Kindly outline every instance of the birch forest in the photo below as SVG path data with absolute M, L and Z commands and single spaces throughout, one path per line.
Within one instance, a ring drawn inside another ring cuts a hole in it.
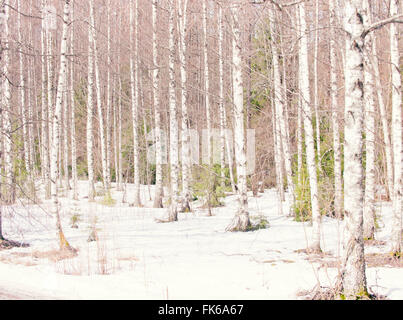
M 402 83 L 403 69 L 403 2 L 398 0 L 0 0 L 0 290 L 6 298 L 32 282 L 28 298 L 126 299 L 403 299 L 403 207 Z M 94 275 L 106 275 L 102 282 Z

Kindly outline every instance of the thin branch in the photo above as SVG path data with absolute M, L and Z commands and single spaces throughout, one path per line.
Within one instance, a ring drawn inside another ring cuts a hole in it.
M 402 18 L 403 18 L 403 14 L 399 14 L 383 20 L 377 22 L 365 29 L 361 36 L 363 38 L 365 38 L 368 34 L 369 33 L 382 27 L 390 23 L 403 23 L 403 20 L 399 19 Z

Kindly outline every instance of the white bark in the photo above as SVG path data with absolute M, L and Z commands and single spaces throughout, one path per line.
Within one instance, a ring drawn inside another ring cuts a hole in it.
M 363 88 L 364 84 L 363 55 L 364 44 L 361 35 L 364 30 L 362 0 L 345 0 L 345 28 L 346 32 L 345 75 L 345 129 L 344 154 L 345 160 L 344 177 L 344 208 L 346 223 L 346 227 L 343 270 L 341 275 L 342 283 L 342 288 L 346 297 L 354 299 L 356 295 L 366 293 L 366 286 L 363 234 L 363 199 L 364 195 L 363 184 L 363 167 L 362 162 L 363 140 L 362 135 L 363 131 L 364 101 L 364 95 Z
M 364 85 L 365 111 L 366 162 L 365 185 L 364 211 L 363 215 L 364 223 L 364 234 L 363 235 L 364 239 L 373 239 L 375 232 L 375 88 L 370 59 L 368 55 L 372 53 L 371 47 L 372 48 L 373 39 L 372 34 L 368 34 L 365 39 L 364 66 L 364 76 L 365 80 Z M 368 0 L 363 0 L 364 18 L 364 26 L 366 27 L 372 24 L 371 13 Z
M 111 156 L 112 152 L 111 119 L 110 120 L 111 112 L 111 63 L 112 65 L 111 56 L 111 19 L 110 21 L 111 0 L 108 0 L 107 5 L 107 77 L 106 100 L 106 158 L 106 166 L 107 176 L 109 180 L 108 183 L 109 185 L 111 182 L 111 161 L 112 163 Z
M 312 242 L 310 246 L 310 250 L 315 251 L 321 251 L 320 244 L 321 220 L 318 198 L 318 191 L 314 141 L 314 133 L 312 123 L 312 119 L 309 78 L 308 55 L 308 36 L 305 15 L 305 3 L 301 3 L 299 6 L 300 12 L 300 20 L 301 34 L 299 55 L 300 73 L 300 90 L 301 90 L 300 94 L 302 107 L 306 149 L 306 156 L 309 178 L 312 213 Z
M 139 161 L 139 153 L 138 116 L 139 95 L 138 78 L 139 77 L 138 66 L 138 0 L 134 0 L 134 8 L 133 5 L 133 0 L 130 0 L 130 37 L 131 41 L 130 44 L 131 48 L 130 61 L 131 97 L 132 116 L 133 134 L 133 154 L 134 176 L 134 184 L 135 188 L 134 193 L 134 206 L 138 208 L 141 204 L 140 199 L 140 184 Z
M 209 74 L 208 51 L 208 40 L 207 21 L 208 23 L 207 14 L 207 0 L 202 0 L 203 4 L 203 9 L 202 7 L 203 15 L 203 47 L 204 69 L 204 77 L 205 91 L 204 95 L 205 99 L 206 117 L 207 131 L 208 139 L 207 143 L 208 153 L 208 161 L 209 165 L 212 165 L 212 136 L 210 108 L 210 92 L 209 94 L 210 89 Z
M 394 178 L 393 201 L 393 209 L 394 221 L 392 231 L 392 239 L 393 243 L 392 248 L 392 252 L 400 255 L 403 249 L 402 236 L 402 185 L 403 183 L 402 176 L 402 96 L 401 77 L 399 59 L 399 45 L 398 41 L 399 37 L 399 31 L 396 25 L 392 23 L 390 26 L 390 42 L 391 62 L 392 84 L 392 126 L 393 148 Z M 399 10 L 399 0 L 391 0 L 390 5 L 390 16 L 397 15 Z
M 280 154 L 281 150 L 279 150 L 279 145 L 281 144 L 277 127 L 275 104 L 274 100 L 273 98 L 271 102 L 272 116 L 273 139 L 274 157 L 276 173 L 276 180 L 277 192 L 279 215 L 283 215 L 283 207 L 282 202 L 284 198 L 283 178 L 280 158 Z
M 394 182 L 393 162 L 392 147 L 391 142 L 386 108 L 382 94 L 382 88 L 378 57 L 377 55 L 376 40 L 375 35 L 372 45 L 372 65 L 374 73 L 375 80 L 377 91 L 376 89 L 378 99 L 379 109 L 381 120 L 383 132 L 383 138 L 385 146 L 386 165 L 387 185 L 387 192 L 391 200 L 393 198 Z
M 316 0 L 315 10 L 316 8 L 315 17 L 315 32 L 314 55 L 314 106 L 316 122 L 316 136 L 317 154 L 319 169 L 321 168 L 320 161 L 321 157 L 320 136 L 320 124 L 319 105 L 318 82 L 318 63 L 319 29 L 319 0 Z
M 220 122 L 220 155 L 221 177 L 221 184 L 224 188 L 225 184 L 225 171 L 224 173 L 225 165 L 225 121 L 224 90 L 224 60 L 223 56 L 224 34 L 224 28 L 223 19 L 222 6 L 223 5 L 219 4 L 218 19 L 219 36 L 218 43 L 219 49 L 218 47 L 219 65 L 219 100 Z
M 28 174 L 30 173 L 30 169 L 29 144 L 28 137 L 29 139 L 29 131 L 26 105 L 27 105 L 25 80 L 24 75 L 24 65 L 22 49 L 22 45 L 23 41 L 22 37 L 21 16 L 20 14 L 17 14 L 17 18 L 18 40 L 19 44 L 18 48 L 19 52 L 18 54 L 19 62 L 19 93 L 20 97 L 21 111 L 23 137 L 24 158 L 25 168 Z M 21 0 L 17 0 L 17 10 L 22 12 Z
M 55 214 L 56 219 L 57 233 L 59 240 L 60 249 L 72 249 L 64 236 L 61 224 L 59 208 L 59 204 L 57 188 L 58 164 L 58 154 L 60 146 L 60 124 L 62 116 L 62 111 L 63 95 L 66 90 L 67 80 L 67 42 L 69 18 L 69 8 L 70 0 L 65 0 L 63 19 L 64 20 L 62 33 L 60 55 L 60 67 L 57 87 L 57 91 L 55 109 L 53 121 L 53 136 L 51 148 L 51 195 L 53 207 L 52 208 L 52 213 Z
M 87 153 L 88 180 L 88 197 L 89 201 L 94 201 L 95 195 L 95 188 L 94 165 L 94 160 L 93 151 L 94 143 L 93 130 L 93 126 L 94 92 L 94 53 L 92 44 L 93 42 L 93 37 L 92 28 L 89 23 L 88 30 L 88 78 L 87 83 L 88 87 L 87 94 L 87 126 L 86 131 Z
M 177 221 L 178 202 L 179 190 L 178 178 L 179 174 L 179 155 L 177 111 L 176 103 L 175 84 L 175 45 L 174 22 L 175 7 L 174 0 L 170 0 L 169 5 L 169 106 L 170 114 L 169 112 L 170 122 L 170 163 L 171 185 L 171 206 L 169 216 L 169 221 Z
M 90 15 L 92 28 L 93 48 L 94 57 L 95 77 L 96 96 L 97 104 L 98 115 L 99 125 L 99 129 L 101 145 L 101 156 L 103 181 L 105 190 L 107 194 L 110 192 L 110 179 L 109 174 L 107 168 L 107 157 L 105 133 L 103 113 L 102 98 L 101 93 L 100 76 L 99 65 L 98 52 L 97 35 L 97 31 L 95 23 L 94 4 L 94 0 L 90 0 Z
M 338 97 L 337 74 L 337 68 L 336 45 L 335 41 L 336 35 L 335 29 L 336 25 L 336 17 L 335 0 L 330 0 L 329 4 L 331 33 L 330 42 L 330 99 L 332 115 L 333 139 L 334 165 L 334 171 L 335 181 L 334 179 L 335 197 L 334 204 L 335 214 L 337 218 L 342 218 L 343 199 L 341 161 L 341 154 L 340 139 L 338 115 L 340 111 L 338 109 Z
M 52 31 L 48 28 L 46 33 L 47 39 L 47 75 L 48 73 L 47 82 L 47 88 L 48 116 L 49 126 L 48 124 L 49 132 L 49 146 L 51 146 L 53 142 L 53 123 L 52 123 L 54 116 L 54 99 L 53 95 L 54 87 L 54 76 L 53 53 L 53 40 Z M 50 192 L 49 195 L 50 197 Z
M 187 81 L 186 58 L 187 49 L 186 45 L 187 17 L 187 8 L 188 0 L 179 0 L 178 10 L 179 14 L 178 25 L 179 23 L 179 43 L 178 48 L 180 64 L 181 86 L 181 109 L 182 121 L 181 125 L 182 163 L 182 175 L 183 203 L 182 207 L 185 209 L 190 209 L 189 203 L 191 195 L 190 190 L 191 168 L 190 138 L 189 129 L 189 122 L 187 102 L 188 100 Z
M 71 27 L 70 38 L 70 62 L 71 60 L 70 69 L 70 97 L 71 119 L 71 154 L 72 177 L 73 191 L 73 199 L 78 201 L 78 191 L 77 160 L 77 150 L 76 139 L 75 116 L 75 102 L 74 79 L 74 34 L 74 22 Z M 74 1 L 71 7 L 71 20 L 74 21 Z
M 46 98 L 46 79 L 47 75 L 46 62 L 46 35 L 44 21 L 44 14 L 45 0 L 42 0 L 42 14 L 41 37 L 41 125 L 42 145 L 41 143 L 42 153 L 41 165 L 45 190 L 45 197 L 48 198 L 50 197 L 50 187 L 49 164 L 49 133 L 48 110 Z
M 154 65 L 152 74 L 153 90 L 154 103 L 155 123 L 155 130 L 156 162 L 156 181 L 153 208 L 161 208 L 162 206 L 163 181 L 162 172 L 162 157 L 161 134 L 161 124 L 159 88 L 159 74 L 158 55 L 157 18 L 157 10 L 158 0 L 153 0 L 152 5 L 152 14 L 153 36 L 153 63 Z
M 235 148 L 238 183 L 238 196 L 239 208 L 232 222 L 226 229 L 230 231 L 246 231 L 250 224 L 248 209 L 247 187 L 246 180 L 246 151 L 244 127 L 244 111 L 242 65 L 241 36 L 239 22 L 241 11 L 239 4 L 231 4 L 232 21 L 232 32 L 233 36 L 232 43 L 232 53 L 233 87 L 234 109 L 234 126 Z
M 66 72 L 66 89 L 64 93 L 63 110 L 64 114 L 63 115 L 63 154 L 64 176 L 65 184 L 64 186 L 66 190 L 66 197 L 69 189 L 70 190 L 71 189 L 69 177 L 69 170 L 68 166 L 69 162 L 69 154 L 68 135 L 69 117 L 68 102 L 67 81 L 67 69 Z M 63 158 L 60 158 L 60 163 L 62 159 Z
M 273 10 L 270 10 L 270 20 L 272 35 L 273 40 L 271 44 L 272 52 L 273 75 L 274 84 L 273 82 L 274 92 L 274 100 L 276 108 L 276 116 L 278 129 L 277 132 L 281 141 L 282 148 L 286 173 L 287 177 L 287 182 L 290 194 L 292 198 L 291 204 L 295 203 L 295 191 L 292 175 L 291 155 L 289 143 L 287 133 L 287 128 L 285 107 L 285 103 L 286 97 L 283 93 L 284 93 L 281 83 L 280 69 L 278 56 L 279 52 L 276 43 L 276 34 L 277 30 L 274 29 L 275 22 L 274 18 L 274 14 Z M 292 215 L 292 212 L 289 213 Z
M 12 147 L 12 137 L 11 114 L 11 93 L 9 80 L 10 74 L 10 48 L 9 43 L 10 39 L 9 26 L 9 0 L 4 0 L 2 10 L 3 18 L 3 30 L 1 34 L 1 48 L 3 56 L 2 59 L 2 71 L 1 82 L 2 88 L 1 103 L 3 126 L 3 130 L 2 134 L 4 137 L 4 165 L 5 169 L 4 176 L 4 188 L 2 191 L 5 203 L 10 204 L 14 202 L 13 189 Z

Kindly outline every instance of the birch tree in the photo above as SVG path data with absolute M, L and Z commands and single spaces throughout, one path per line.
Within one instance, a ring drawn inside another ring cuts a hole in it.
M 163 187 L 162 180 L 162 156 L 161 133 L 161 123 L 159 89 L 159 76 L 158 53 L 157 24 L 157 10 L 158 0 L 153 0 L 152 5 L 152 15 L 153 37 L 152 45 L 153 49 L 153 63 L 152 80 L 154 104 L 155 126 L 154 132 L 155 132 L 156 161 L 156 181 L 154 197 L 154 202 L 153 204 L 154 208 L 161 208 L 162 206 Z
M 139 95 L 138 76 L 139 78 L 138 65 L 138 27 L 139 29 L 138 20 L 138 0 L 134 0 L 134 8 L 133 5 L 133 0 L 130 0 L 130 46 L 131 48 L 130 61 L 131 96 L 132 115 L 133 133 L 133 154 L 134 176 L 134 206 L 137 207 L 141 206 L 140 197 L 140 183 L 139 160 L 139 150 L 138 146 L 139 142 L 138 127 L 139 118 L 138 115 Z
M 345 0 L 345 16 L 344 27 L 346 32 L 345 71 L 345 128 L 344 155 L 345 159 L 344 178 L 344 209 L 346 224 L 343 269 L 341 274 L 342 286 L 341 290 L 347 298 L 352 299 L 367 294 L 364 255 L 363 228 L 363 200 L 364 196 L 363 183 L 363 166 L 362 162 L 363 140 L 362 135 L 363 131 L 364 101 L 364 59 L 363 55 L 364 45 L 362 34 L 364 30 L 363 19 L 363 9 L 361 0 Z
M 77 162 L 77 152 L 76 135 L 75 112 L 75 102 L 74 79 L 74 62 L 75 64 L 74 55 L 74 22 L 71 26 L 70 37 L 70 99 L 71 123 L 70 121 L 71 128 L 70 132 L 71 138 L 71 158 L 73 193 L 73 199 L 78 201 L 78 185 Z M 71 6 L 71 20 L 74 21 L 74 1 Z
M 231 224 L 227 227 L 227 231 L 246 231 L 250 225 L 248 206 L 246 175 L 246 149 L 244 131 L 244 111 L 242 65 L 241 36 L 239 23 L 241 12 L 240 4 L 234 2 L 230 7 L 232 15 L 232 19 L 231 24 L 233 37 L 232 40 L 232 59 L 233 81 L 234 116 L 234 133 L 237 174 L 238 198 L 238 210 Z
M 363 235 L 364 239 L 373 239 L 375 232 L 375 89 L 373 75 L 371 66 L 370 57 L 373 40 L 372 34 L 368 34 L 365 39 L 364 66 L 364 87 L 365 109 L 365 138 L 366 160 L 365 183 L 364 210 L 363 214 L 364 224 Z M 371 25 L 372 21 L 370 8 L 368 0 L 363 0 L 364 20 L 364 26 L 367 27 Z
M 28 174 L 30 173 L 30 167 L 29 144 L 29 131 L 26 104 L 27 106 L 26 89 L 24 73 L 24 61 L 22 44 L 23 42 L 22 36 L 21 17 L 20 11 L 22 11 L 21 2 L 22 1 L 18 0 L 17 3 L 17 11 L 19 11 L 17 14 L 18 41 L 19 45 L 18 49 L 19 51 L 18 55 L 19 61 L 19 90 L 21 110 L 23 142 L 25 168 Z
M 72 251 L 73 249 L 65 238 L 62 228 L 60 216 L 60 212 L 57 188 L 58 164 L 58 153 L 60 146 L 60 123 L 62 115 L 62 111 L 63 95 L 66 90 L 67 80 L 67 41 L 68 35 L 70 0 L 65 0 L 63 19 L 63 27 L 61 40 L 60 59 L 60 67 L 57 88 L 56 102 L 54 116 L 52 123 L 53 125 L 53 136 L 51 148 L 51 194 L 53 207 L 52 210 L 56 218 L 56 224 L 60 247 L 61 251 L 67 249 Z
M 207 14 L 208 16 L 207 7 L 207 0 L 202 0 L 203 9 L 202 7 L 203 15 L 203 47 L 204 69 L 204 83 L 205 87 L 204 88 L 205 92 L 204 93 L 206 113 L 207 132 L 207 136 L 208 160 L 209 165 L 212 165 L 212 136 L 210 108 L 210 92 L 209 94 L 210 86 L 209 72 L 208 51 L 208 32 L 207 25 L 208 21 Z
M 299 57 L 300 77 L 300 96 L 302 107 L 304 129 L 305 133 L 306 155 L 306 160 L 308 169 L 309 179 L 312 214 L 312 224 L 313 228 L 312 233 L 312 242 L 308 251 L 315 252 L 321 252 L 320 242 L 321 222 L 321 217 L 318 200 L 318 194 L 317 177 L 315 156 L 314 141 L 314 133 L 312 123 L 312 114 L 310 105 L 311 101 L 310 96 L 309 73 L 308 62 L 308 32 L 306 24 L 305 11 L 305 3 L 301 3 L 299 6 L 301 35 L 300 38 Z
M 271 32 L 273 40 L 271 44 L 272 54 L 273 74 L 273 78 L 274 100 L 276 108 L 276 125 L 279 127 L 276 131 L 281 142 L 282 149 L 287 178 L 287 182 L 290 194 L 292 198 L 291 204 L 295 204 L 295 191 L 292 175 L 291 155 L 290 150 L 286 127 L 285 102 L 286 98 L 283 94 L 281 83 L 280 69 L 279 62 L 279 54 L 278 49 L 276 44 L 277 40 L 276 31 L 274 27 L 275 23 L 274 8 L 270 9 L 270 16 Z M 289 213 L 292 215 L 292 212 Z
M 392 252 L 397 255 L 401 254 L 403 246 L 402 239 L 402 183 L 403 185 L 402 175 L 402 95 L 401 76 L 399 60 L 399 45 L 398 41 L 399 37 L 399 32 L 397 27 L 393 22 L 390 26 L 390 55 L 391 63 L 392 85 L 392 126 L 393 148 L 394 179 L 393 200 L 393 214 L 394 218 L 392 232 L 392 239 L 393 243 L 392 248 Z M 392 17 L 398 14 L 399 8 L 399 0 L 390 0 L 390 16 Z
M 9 78 L 10 76 L 10 51 L 9 12 L 9 0 L 4 0 L 2 8 L 3 30 L 1 35 L 2 65 L 2 74 L 1 78 L 2 92 L 1 100 L 2 106 L 2 132 L 4 144 L 4 187 L 2 191 L 4 202 L 11 205 L 14 201 L 13 180 L 13 170 L 12 165 L 13 161 L 12 152 L 12 135 L 11 116 L 12 112 L 11 107 L 11 94 Z
M 335 198 L 334 202 L 335 214 L 337 218 L 342 218 L 343 199 L 341 161 L 340 132 L 338 116 L 340 111 L 338 109 L 338 97 L 337 74 L 337 67 L 336 44 L 335 40 L 336 36 L 336 15 L 335 0 L 330 0 L 329 4 L 330 18 L 330 33 L 331 31 L 330 43 L 330 99 L 332 115 L 333 141 L 334 165 L 334 180 Z
M 93 130 L 93 107 L 94 81 L 94 55 L 92 43 L 93 43 L 93 37 L 92 28 L 91 24 L 88 24 L 88 64 L 87 97 L 87 122 L 86 131 L 87 153 L 88 179 L 88 197 L 89 201 L 94 201 L 95 197 L 95 189 L 94 166 L 94 162 L 93 149 L 94 145 Z
M 175 7 L 174 0 L 170 0 L 169 3 L 169 99 L 170 133 L 170 163 L 171 185 L 171 206 L 169 216 L 169 221 L 177 221 L 178 202 L 179 186 L 178 182 L 179 172 L 178 128 L 177 115 L 175 85 L 175 38 L 174 27 Z
M 188 108 L 188 100 L 187 79 L 186 60 L 187 48 L 186 44 L 187 22 L 187 10 L 188 0 L 178 0 L 178 16 L 179 14 L 178 22 L 179 36 L 178 47 L 178 51 L 180 63 L 181 93 L 181 114 L 182 118 L 181 125 L 181 140 L 182 150 L 181 154 L 182 158 L 182 188 L 183 192 L 182 205 L 182 210 L 190 210 L 190 206 L 189 204 L 191 195 L 190 192 L 191 164 L 190 142 Z
M 45 14 L 45 0 L 42 0 L 42 4 L 41 8 L 42 12 L 41 31 L 41 121 L 42 137 L 41 141 L 42 153 L 41 166 L 43 175 L 43 179 L 45 187 L 45 198 L 50 198 L 50 191 L 49 152 L 49 129 L 47 99 L 46 92 L 47 84 L 46 79 L 47 75 L 46 62 L 46 47 Z
M 95 81 L 97 106 L 98 114 L 99 126 L 99 130 L 101 146 L 101 155 L 103 183 L 107 195 L 110 195 L 110 179 L 107 168 L 107 156 L 104 121 L 103 110 L 102 98 L 101 93 L 100 76 L 99 65 L 98 50 L 97 35 L 97 31 L 95 23 L 94 4 L 94 0 L 90 0 L 90 16 L 92 28 L 92 40 L 94 61 L 95 75 Z

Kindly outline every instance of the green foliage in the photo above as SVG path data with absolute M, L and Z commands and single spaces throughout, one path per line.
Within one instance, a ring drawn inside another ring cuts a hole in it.
M 215 165 L 211 167 L 207 165 L 204 165 L 199 168 L 193 171 L 193 180 L 194 182 L 192 186 L 194 199 L 201 198 L 205 199 L 205 206 L 209 208 L 213 207 L 217 207 L 222 205 L 220 198 L 225 197 L 225 191 L 227 191 L 227 186 L 221 186 L 221 169 L 219 165 Z
M 256 216 L 250 216 L 251 225 L 248 227 L 246 231 L 255 231 L 261 229 L 266 229 L 270 227 L 269 223 L 267 219 L 264 215 L 260 215 Z
M 116 204 L 116 200 L 112 198 L 111 194 L 110 192 L 106 192 L 101 202 L 102 205 L 109 206 L 114 206 Z
M 304 162 L 300 173 L 296 174 L 294 178 L 296 200 L 294 204 L 293 209 L 295 213 L 295 220 L 299 222 L 306 221 L 310 221 L 311 219 L 312 212 L 310 196 L 310 191 L 309 178 L 307 170 L 305 163 Z M 300 176 L 300 180 L 298 184 L 298 174 Z

